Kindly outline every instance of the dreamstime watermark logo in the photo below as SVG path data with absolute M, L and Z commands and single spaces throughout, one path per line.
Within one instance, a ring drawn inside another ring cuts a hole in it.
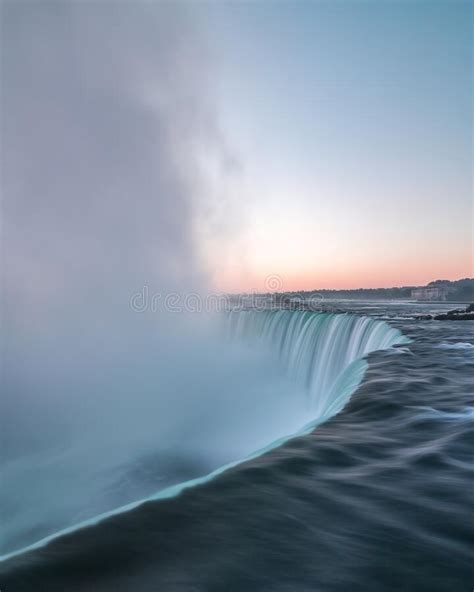
M 173 313 L 180 313 L 231 312 L 246 309 L 258 310 L 283 309 L 321 311 L 324 298 L 319 292 L 283 292 L 283 282 L 281 276 L 273 274 L 265 278 L 263 291 L 253 290 L 249 292 L 235 294 L 215 293 L 203 294 L 196 292 L 188 292 L 184 293 L 174 292 L 161 293 L 157 292 L 151 292 L 148 286 L 144 285 L 142 289 L 131 296 L 129 302 L 131 310 L 138 313 L 166 311 Z
M 278 292 L 282 291 L 283 287 L 283 283 L 282 278 L 278 275 L 273 275 L 273 274 L 266 277 L 264 283 L 265 289 L 270 292 Z

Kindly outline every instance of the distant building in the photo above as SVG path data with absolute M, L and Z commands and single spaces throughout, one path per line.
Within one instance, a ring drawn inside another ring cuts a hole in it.
M 424 287 L 416 288 L 411 290 L 411 298 L 417 300 L 431 301 L 433 300 L 440 301 L 445 301 L 450 290 L 447 286 L 428 286 Z

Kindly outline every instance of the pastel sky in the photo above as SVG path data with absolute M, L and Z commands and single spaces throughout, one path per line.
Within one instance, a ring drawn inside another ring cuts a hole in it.
M 6 290 L 19 319 L 45 317 L 38 307 L 47 307 L 58 316 L 57 302 L 76 302 L 86 316 L 91 293 L 101 296 L 105 310 L 119 307 L 145 285 L 157 292 L 181 290 L 266 290 L 266 277 L 277 275 L 282 290 L 419 285 L 438 278 L 454 279 L 473 275 L 472 149 L 472 3 L 467 1 L 161 2 L 20 2 L 2 1 L 3 224 Z
M 215 246 L 217 286 L 232 289 L 261 289 L 268 274 L 279 274 L 285 289 L 423 284 L 438 277 L 451 279 L 473 275 L 472 158 L 472 4 L 468 2 L 357 2 L 330 2 L 301 2 L 198 4 L 194 12 L 205 30 L 217 73 L 220 122 L 242 168 L 235 179 L 243 222 L 241 232 L 222 261 L 222 250 Z

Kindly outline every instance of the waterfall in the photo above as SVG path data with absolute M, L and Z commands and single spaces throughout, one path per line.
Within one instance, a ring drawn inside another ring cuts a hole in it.
M 371 352 L 410 341 L 400 333 L 385 322 L 351 314 L 334 314 L 305 311 L 273 310 L 243 310 L 227 313 L 222 319 L 226 335 L 259 351 L 265 349 L 272 353 L 291 379 L 305 388 L 287 389 L 283 393 L 290 403 L 301 407 L 301 397 L 307 396 L 306 407 L 301 415 L 301 422 L 290 427 L 285 415 L 284 431 L 268 436 L 268 443 L 258 450 L 250 448 L 241 456 L 216 468 L 210 472 L 199 477 L 178 482 L 139 499 L 118 507 L 108 505 L 110 509 L 44 536 L 38 540 L 0 557 L 1 562 L 30 550 L 43 547 L 56 538 L 88 526 L 93 526 L 112 516 L 130 511 L 148 501 L 155 501 L 177 496 L 184 490 L 210 481 L 229 469 L 279 446 L 294 437 L 312 432 L 315 427 L 340 411 L 361 382 L 367 365 L 364 357 Z M 270 390 L 270 405 L 275 406 L 275 392 Z M 217 441 L 215 447 L 226 445 Z M 253 398 L 250 412 L 254 412 Z M 248 437 L 243 429 L 242 438 Z M 248 369 L 243 365 L 242 373 Z M 243 381 L 240 388 L 247 384 Z
M 409 341 L 399 331 L 382 321 L 347 313 L 341 314 L 304 311 L 276 310 L 241 310 L 227 313 L 228 331 L 231 337 L 258 348 L 264 347 L 273 352 L 291 377 L 297 382 L 304 385 L 308 394 L 308 409 L 312 413 L 313 425 L 340 411 L 363 377 L 366 366 L 364 357 L 371 352 Z

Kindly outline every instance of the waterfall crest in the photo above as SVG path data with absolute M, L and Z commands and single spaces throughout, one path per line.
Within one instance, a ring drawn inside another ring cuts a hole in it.
M 399 331 L 384 322 L 357 315 L 306 311 L 274 310 L 242 310 L 228 313 L 228 329 L 231 337 L 257 347 L 265 347 L 274 352 L 291 377 L 297 382 L 304 385 L 308 393 L 308 409 L 313 415 L 311 426 L 339 412 L 362 379 L 366 366 L 364 357 L 371 352 L 409 341 Z

